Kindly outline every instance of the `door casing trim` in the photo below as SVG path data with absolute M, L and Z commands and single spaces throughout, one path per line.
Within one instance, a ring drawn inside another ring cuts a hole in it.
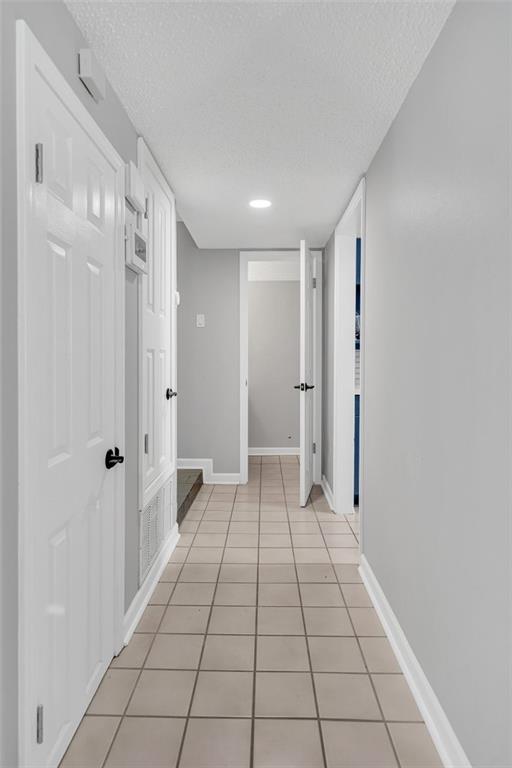
M 171 206 L 171 215 L 170 228 L 171 232 L 169 260 L 171 286 L 170 290 L 171 312 L 172 319 L 170 345 L 170 385 L 173 390 L 177 390 L 177 308 L 178 304 L 177 281 L 177 245 L 176 200 L 174 193 L 143 137 L 139 136 L 137 142 L 137 166 L 144 180 L 145 171 L 147 167 L 160 184 Z M 171 402 L 170 406 L 173 410 L 171 417 L 171 444 L 171 451 L 174 461 L 166 471 L 158 475 L 147 488 L 144 488 L 144 452 L 139 450 L 139 507 L 143 509 L 177 471 L 177 402 L 175 397 Z M 143 296 L 143 281 L 140 275 L 138 281 L 138 299 L 141 316 L 139 324 L 139 440 L 138 445 L 142 446 L 144 442 L 143 413 L 144 404 L 143 369 L 144 346 L 142 308 Z
M 363 176 L 335 230 L 334 239 L 334 322 L 333 431 L 333 482 L 332 486 L 334 510 L 337 514 L 349 514 L 353 512 L 354 450 L 354 421 L 355 415 L 354 394 L 355 358 L 355 241 L 358 236 L 361 240 L 361 323 L 360 356 L 360 443 L 359 510 L 361 521 L 364 514 L 364 436 L 365 422 L 364 418 L 365 402 L 365 262 L 366 182 Z M 363 527 L 361 522 L 360 549 L 362 547 Z M 349 273 L 351 285 L 345 285 Z M 341 295 L 344 288 L 346 296 Z

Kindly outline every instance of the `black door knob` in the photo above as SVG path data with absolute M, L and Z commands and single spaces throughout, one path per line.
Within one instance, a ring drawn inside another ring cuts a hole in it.
M 295 385 L 294 384 L 294 389 L 301 390 L 299 391 L 304 391 L 305 387 L 305 386 L 302 382 L 301 384 Z
M 309 391 L 308 390 L 314 389 L 314 385 L 308 385 L 306 382 L 305 387 L 305 391 Z
M 117 446 L 114 450 L 110 449 L 107 452 L 105 458 L 105 465 L 107 469 L 111 469 L 115 466 L 124 462 L 124 456 L 121 456 Z
M 176 397 L 178 393 L 174 391 L 170 388 L 167 388 L 166 393 L 166 399 L 169 400 L 173 397 Z

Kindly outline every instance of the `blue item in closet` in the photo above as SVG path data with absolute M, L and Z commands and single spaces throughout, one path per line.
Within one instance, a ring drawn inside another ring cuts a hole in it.
M 354 504 L 358 506 L 359 500 L 359 451 L 360 437 L 359 433 L 360 415 L 360 396 L 355 394 L 355 413 L 354 436 Z

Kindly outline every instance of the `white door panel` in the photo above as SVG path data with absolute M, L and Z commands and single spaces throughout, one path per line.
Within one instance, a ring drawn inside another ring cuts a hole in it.
M 306 506 L 313 483 L 313 419 L 314 411 L 313 388 L 315 384 L 314 380 L 314 332 L 313 281 L 313 258 L 304 240 L 300 244 L 300 392 L 300 506 Z
M 139 145 L 139 167 L 143 176 L 146 190 L 147 202 L 148 272 L 142 276 L 142 354 L 143 358 L 142 429 L 144 448 L 142 459 L 142 474 L 143 482 L 141 503 L 143 507 L 151 501 L 156 493 L 176 470 L 176 397 L 166 398 L 167 389 L 176 391 L 175 348 L 176 308 L 172 299 L 175 291 L 176 250 L 175 241 L 175 202 L 174 197 L 143 141 Z
M 123 392 L 118 388 L 116 282 L 123 279 L 116 248 L 122 224 L 119 220 L 119 176 L 122 167 L 102 152 L 82 123 L 44 75 L 46 66 L 59 87 L 60 80 L 38 43 L 30 36 L 31 54 L 42 62 L 38 67 L 25 61 L 24 108 L 24 151 L 32 163 L 23 163 L 26 173 L 19 176 L 20 192 L 26 190 L 21 218 L 24 234 L 24 268 L 19 289 L 23 306 L 21 378 L 20 414 L 24 429 L 21 442 L 24 508 L 31 542 L 20 542 L 32 559 L 30 570 L 22 572 L 24 608 L 33 621 L 23 647 L 28 656 L 26 675 L 31 677 L 21 695 L 31 727 L 22 726 L 22 754 L 27 766 L 52 766 L 57 764 L 115 651 L 115 519 L 122 501 L 119 495 L 123 465 L 106 470 L 105 453 L 119 443 L 118 413 L 123 410 Z M 35 182 L 33 161 L 36 143 L 42 145 L 43 175 L 40 183 Z M 35 730 L 37 706 L 43 707 L 43 741 L 38 745 Z

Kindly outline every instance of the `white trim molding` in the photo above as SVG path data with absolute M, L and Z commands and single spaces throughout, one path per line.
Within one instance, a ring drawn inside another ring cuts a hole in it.
M 323 390 L 322 379 L 323 368 L 322 363 L 323 345 L 322 341 L 323 327 L 323 316 L 322 312 L 323 298 L 323 252 L 316 249 L 310 249 L 314 259 L 314 274 L 316 287 L 313 292 L 314 356 L 314 380 L 315 388 L 313 392 L 314 411 L 313 418 L 314 428 L 313 426 L 314 441 L 316 445 L 316 451 L 313 456 L 313 482 L 321 485 L 322 477 L 322 394 Z
M 356 275 L 356 239 L 361 238 L 361 331 L 360 358 L 361 362 L 360 405 L 359 508 L 361 520 L 364 514 L 364 318 L 365 203 L 365 179 L 362 177 L 345 211 L 335 229 L 334 244 L 334 338 L 333 359 L 334 363 L 333 410 L 334 437 L 333 442 L 333 468 L 332 487 L 335 513 L 340 514 L 353 513 L 354 501 L 354 430 L 355 408 L 355 309 Z
M 300 447 L 288 447 L 249 447 L 249 456 L 264 456 L 287 455 L 300 455 Z
M 180 536 L 177 523 L 176 523 L 171 530 L 167 539 L 162 546 L 144 581 L 132 601 L 124 617 L 123 624 L 123 643 L 125 647 L 129 642 L 157 584 L 179 540 Z
M 248 481 L 248 447 L 249 439 L 248 428 L 249 416 L 248 393 L 248 273 L 249 257 L 240 252 L 239 259 L 239 310 L 240 334 L 239 338 L 240 352 L 239 374 L 240 378 L 240 443 L 239 447 L 240 455 L 240 482 L 245 485 Z
M 361 555 L 360 574 L 408 684 L 428 730 L 445 768 L 471 768 L 471 764 L 462 747 L 427 677 L 413 651 L 366 557 Z
M 334 511 L 334 499 L 332 490 L 326 477 L 322 474 L 321 481 L 321 486 L 325 497 L 328 503 L 331 510 Z
M 194 459 L 178 459 L 178 469 L 201 469 L 203 472 L 203 480 L 204 484 L 241 484 L 241 478 L 239 473 L 218 473 L 213 471 L 213 461 L 211 458 L 203 459 L 192 458 Z

